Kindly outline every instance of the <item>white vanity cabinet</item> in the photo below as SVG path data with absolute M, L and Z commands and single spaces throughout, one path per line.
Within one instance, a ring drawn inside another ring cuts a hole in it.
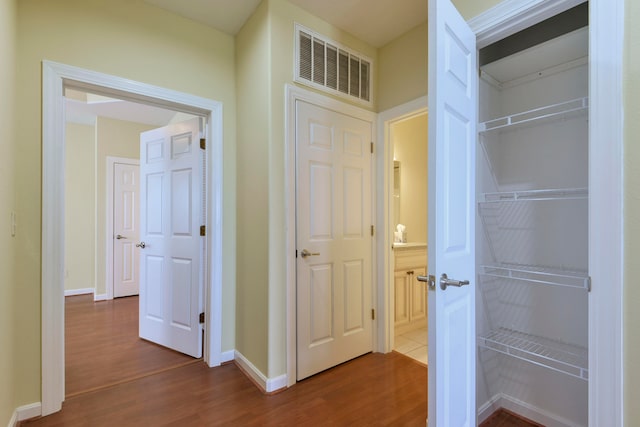
M 395 320 L 395 334 L 401 334 L 427 325 L 427 293 L 426 284 L 418 281 L 417 276 L 426 274 L 427 253 L 426 244 L 409 244 L 394 247 L 395 268 L 394 272 Z

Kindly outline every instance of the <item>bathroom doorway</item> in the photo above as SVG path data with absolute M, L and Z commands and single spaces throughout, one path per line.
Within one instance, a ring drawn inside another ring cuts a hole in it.
M 425 283 L 418 281 L 417 277 L 427 275 L 427 207 L 428 185 L 427 181 L 428 147 L 427 141 L 428 123 L 427 111 L 421 111 L 390 123 L 389 141 L 393 155 L 392 193 L 389 199 L 392 203 L 391 216 L 393 235 L 392 253 L 393 279 L 390 292 L 393 296 L 393 350 L 406 355 L 428 365 L 427 352 L 427 291 Z

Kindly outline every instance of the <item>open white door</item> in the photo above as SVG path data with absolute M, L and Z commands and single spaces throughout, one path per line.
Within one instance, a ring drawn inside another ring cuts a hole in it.
M 477 109 L 477 83 L 475 35 L 449 0 L 429 0 L 429 243 L 428 262 L 430 274 L 434 276 L 429 297 L 429 403 L 428 418 L 430 427 L 459 427 L 476 425 L 475 386 L 476 382 L 475 315 L 475 160 Z
M 203 208 L 203 167 L 204 151 L 200 149 L 200 118 L 191 120 L 142 133 L 140 144 L 140 191 L 141 197 L 140 216 L 140 289 L 139 330 L 140 337 L 195 357 L 202 357 L 202 329 L 198 319 L 202 307 L 201 288 L 203 283 L 202 258 L 205 237 L 200 237 L 200 226 L 204 223 Z

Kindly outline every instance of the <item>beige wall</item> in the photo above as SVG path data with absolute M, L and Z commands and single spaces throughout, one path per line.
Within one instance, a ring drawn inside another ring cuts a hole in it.
M 64 280 L 65 290 L 71 290 L 89 288 L 95 288 L 95 153 L 96 139 L 94 126 L 71 123 L 67 123 L 66 127 L 65 176 L 65 261 Z
M 625 232 L 625 250 L 624 322 L 624 370 L 625 386 L 624 390 L 625 414 L 625 426 L 640 426 L 640 405 L 636 404 L 640 401 L 640 367 L 637 362 L 640 358 L 640 309 L 640 288 L 637 283 L 637 279 L 640 275 L 640 265 L 638 261 L 640 254 L 640 146 L 638 138 L 640 130 L 640 29 L 637 24 L 640 17 L 640 4 L 636 1 L 626 0 L 624 63 L 624 88 L 625 130 L 624 162 L 625 178 L 624 202 L 625 218 L 624 224 Z
M 427 71 L 428 65 L 428 28 L 425 22 L 379 49 L 378 68 L 378 111 L 384 111 L 410 101 L 427 94 L 428 88 L 428 75 Z
M 11 212 L 14 208 L 14 163 L 15 151 L 14 118 L 15 28 L 15 16 L 16 0 L 0 0 L 0 92 L 3 96 L 0 100 L 0 162 L 0 349 L 0 418 L 0 425 L 7 425 L 15 408 L 14 389 L 17 380 L 13 373 L 15 363 L 14 340 L 18 339 L 19 334 L 15 332 L 14 311 L 14 297 L 16 286 L 14 275 L 14 259 L 16 239 L 11 236 L 10 220 Z
M 107 293 L 106 274 L 106 239 L 107 217 L 106 195 L 107 185 L 107 157 L 119 157 L 135 159 L 139 159 L 140 145 L 140 133 L 158 127 L 102 117 L 98 117 L 96 123 L 96 139 L 97 145 L 95 162 L 96 166 L 96 188 L 95 195 L 96 217 L 95 237 L 96 245 L 95 251 L 96 255 L 95 263 L 96 267 L 96 295 L 103 295 Z
M 41 178 L 40 168 L 41 150 L 41 60 L 46 59 L 123 77 L 220 101 L 224 104 L 224 130 L 223 251 L 223 350 L 234 349 L 234 338 L 227 328 L 233 323 L 233 309 L 226 304 L 235 292 L 235 128 L 235 90 L 234 39 L 210 28 L 151 6 L 141 1 L 119 0 L 19 0 L 18 7 L 17 63 L 19 70 L 15 86 L 21 95 L 17 101 L 16 120 L 18 139 L 14 139 L 16 180 L 20 183 L 16 196 L 16 208 L 19 214 L 20 238 L 16 240 L 15 320 L 20 326 L 20 337 L 15 346 L 16 356 L 15 376 L 20 379 L 14 390 L 15 406 L 40 401 L 40 313 Z
M 400 162 L 401 183 L 400 212 L 400 218 L 395 220 L 396 224 L 401 223 L 406 226 L 407 238 L 408 242 L 413 243 L 417 242 L 426 243 L 428 239 L 427 228 L 427 219 L 428 171 L 428 146 L 427 142 L 428 128 L 428 118 L 427 113 L 393 124 L 391 132 L 394 151 L 394 159 Z
M 237 155 L 240 160 L 237 166 L 237 266 L 236 348 L 263 373 L 268 373 L 268 238 L 269 199 L 268 180 L 268 157 L 270 120 L 269 113 L 269 91 L 270 47 L 268 5 L 265 0 L 242 29 L 236 40 L 237 98 L 238 110 Z

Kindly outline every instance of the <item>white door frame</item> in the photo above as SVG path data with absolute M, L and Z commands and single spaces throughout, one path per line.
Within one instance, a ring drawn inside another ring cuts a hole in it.
M 624 280 L 623 186 L 623 107 L 622 74 L 624 29 L 624 0 L 589 0 L 589 96 L 590 100 L 589 117 L 589 273 L 592 280 L 592 288 L 589 294 L 589 425 L 601 425 L 622 426 L 624 410 L 623 392 L 624 376 L 623 353 L 623 320 L 622 301 Z M 478 48 L 482 47 L 578 4 L 584 0 L 506 0 L 469 21 L 469 25 L 476 34 Z
M 380 279 L 377 283 L 377 291 L 380 296 L 379 307 L 378 352 L 386 353 L 392 351 L 394 346 L 394 330 L 395 296 L 393 291 L 395 263 L 392 247 L 394 226 L 393 221 L 393 206 L 390 196 L 392 192 L 393 160 L 392 125 L 412 117 L 426 113 L 428 109 L 428 97 L 424 96 L 382 112 L 378 116 L 378 144 L 376 151 L 384 154 L 377 157 L 376 162 L 376 169 L 383 172 L 377 174 L 376 188 L 379 189 L 378 194 L 382 194 L 382 198 L 376 206 L 378 222 L 375 227 L 380 231 L 376 237 L 377 259 L 381 260 L 377 266 L 377 275 Z
M 296 266 L 295 252 L 296 248 L 296 120 L 296 101 L 300 100 L 372 123 L 372 141 L 375 146 L 376 134 L 376 114 L 371 112 L 293 85 L 286 84 L 285 89 L 285 179 L 286 209 L 285 225 L 286 259 L 286 287 L 287 299 L 286 306 L 287 310 L 286 323 L 287 387 L 296 384 L 296 372 L 297 368 L 296 353 L 297 340 L 296 335 Z M 377 206 L 375 187 L 375 161 L 372 161 L 372 223 L 377 224 L 375 206 Z M 376 286 L 377 280 L 375 267 L 372 271 L 372 301 L 377 313 L 381 303 L 378 298 Z M 372 330 L 373 338 L 373 351 L 377 349 L 377 328 L 378 322 L 374 322 Z M 376 265 L 376 252 L 372 246 L 372 265 Z
M 111 301 L 114 297 L 114 282 L 113 269 L 114 265 L 113 248 L 114 220 L 113 210 L 114 206 L 114 167 L 115 163 L 133 165 L 139 166 L 139 159 L 107 156 L 107 172 L 106 183 L 107 187 L 106 194 L 106 240 L 105 269 L 106 299 Z
M 42 294 L 41 331 L 42 395 L 42 416 L 59 411 L 64 400 L 65 369 L 64 356 L 64 205 L 65 141 L 64 88 L 70 87 L 184 112 L 208 118 L 207 134 L 209 141 L 207 152 L 207 221 L 208 275 L 205 279 L 205 323 L 204 360 L 210 366 L 217 366 L 221 364 L 222 302 L 222 240 L 223 220 L 222 216 L 223 138 L 223 106 L 220 102 L 126 79 L 54 62 L 43 61 L 43 113 L 42 226 L 42 263 L 41 274 Z

